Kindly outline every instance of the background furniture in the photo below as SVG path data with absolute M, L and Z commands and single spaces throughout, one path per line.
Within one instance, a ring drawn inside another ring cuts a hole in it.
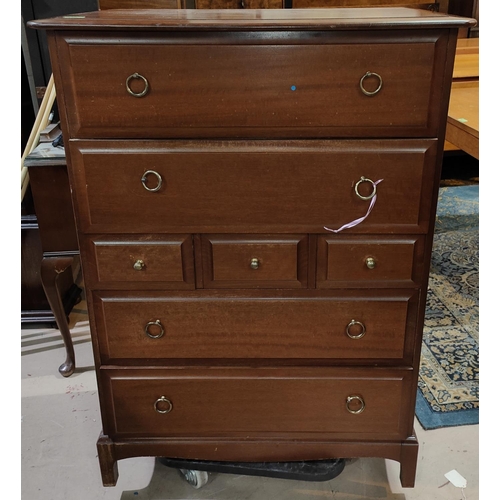
M 28 190 L 21 204 L 21 328 L 27 328 L 34 326 L 56 327 L 56 319 L 45 294 L 41 279 L 41 265 L 43 254 L 39 227 L 32 196 L 31 189 Z M 69 273 L 63 273 L 60 278 L 61 295 L 66 297 L 73 281 Z
M 415 9 L 379 9 L 318 10 L 312 20 L 296 9 L 208 13 L 204 11 L 104 11 L 35 22 L 31 26 L 48 30 L 66 148 L 82 258 L 103 423 L 98 449 L 103 485 L 116 484 L 118 459 L 142 455 L 236 461 L 275 461 L 370 456 L 399 460 L 403 487 L 414 485 L 418 446 L 413 425 L 423 321 L 453 59 L 458 29 L 474 22 Z M 334 229 L 366 215 L 362 222 L 337 235 Z
M 447 142 L 445 150 L 462 150 L 479 160 L 479 38 L 471 38 L 458 40 L 450 99 L 446 136 Z
M 23 162 L 27 166 L 33 161 L 28 189 L 21 205 L 21 328 L 44 325 L 60 328 L 67 352 L 67 360 L 58 368 L 63 376 L 70 376 L 74 369 L 74 353 L 68 326 L 68 315 L 75 304 L 80 300 L 81 290 L 75 283 L 79 270 L 79 260 L 69 255 L 78 253 L 72 208 L 67 177 L 58 168 L 65 169 L 65 161 L 55 157 L 56 165 L 38 164 L 36 154 Z M 21 154 L 24 152 L 38 114 L 39 108 L 52 72 L 45 33 L 27 29 L 25 24 L 36 17 L 47 17 L 97 9 L 97 0 L 73 0 L 69 2 L 58 0 L 22 0 L 21 5 L 21 72 L 22 105 L 21 114 Z
M 479 81 L 475 82 L 454 83 L 452 86 L 446 136 L 447 140 L 459 149 L 469 154 L 479 160 Z
M 66 360 L 58 369 L 63 376 L 69 376 L 74 372 L 75 360 L 73 345 L 68 325 L 68 316 L 75 303 L 79 301 L 82 291 L 76 283 L 80 268 L 79 252 L 68 178 L 64 149 L 51 146 L 51 141 L 40 144 L 25 160 L 25 166 L 29 168 L 30 185 L 33 196 L 40 242 L 39 249 L 39 258 L 36 263 L 41 283 L 54 320 L 62 335 L 66 350 Z

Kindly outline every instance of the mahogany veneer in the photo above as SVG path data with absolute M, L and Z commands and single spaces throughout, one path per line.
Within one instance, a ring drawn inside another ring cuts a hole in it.
M 104 486 L 117 483 L 117 460 L 144 455 L 235 461 L 282 461 L 372 456 L 399 460 L 403 487 L 414 485 L 418 447 L 413 427 L 420 349 L 441 162 L 457 32 L 475 21 L 413 9 L 396 8 L 294 10 L 109 10 L 30 23 L 47 30 L 63 128 L 87 294 L 103 427 L 97 444 Z M 365 215 L 371 203 L 373 211 L 360 223 L 339 233 L 328 232 Z

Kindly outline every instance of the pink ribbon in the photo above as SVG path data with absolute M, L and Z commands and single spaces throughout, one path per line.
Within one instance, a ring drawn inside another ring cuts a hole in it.
M 335 230 L 324 226 L 325 230 L 335 233 L 337 233 L 345 229 L 354 227 L 362 222 L 368 217 L 372 210 L 375 204 L 377 197 L 376 193 L 371 199 L 370 204 L 368 208 L 367 213 L 362 217 L 352 221 Z M 384 180 L 384 179 L 381 179 L 373 183 L 374 187 Z

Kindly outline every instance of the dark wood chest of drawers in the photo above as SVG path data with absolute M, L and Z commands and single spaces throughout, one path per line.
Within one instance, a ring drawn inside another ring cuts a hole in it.
M 282 461 L 352 457 L 383 457 L 400 461 L 402 486 L 414 484 L 418 445 L 413 428 L 422 327 L 447 110 L 457 31 L 471 21 L 408 8 L 238 11 L 105 11 L 31 23 L 34 27 L 47 29 L 68 159 L 93 340 L 103 427 L 98 447 L 104 485 L 115 485 L 118 459 L 144 455 L 234 461 Z M 358 220 L 340 232 L 332 231 Z

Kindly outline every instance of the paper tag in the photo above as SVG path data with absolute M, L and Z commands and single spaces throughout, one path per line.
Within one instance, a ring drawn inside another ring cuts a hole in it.
M 467 484 L 467 480 L 462 476 L 455 470 L 452 470 L 445 474 L 445 477 L 456 487 L 461 488 L 465 488 Z
M 467 119 L 463 118 L 459 118 L 458 121 L 462 123 L 467 123 L 468 121 Z

